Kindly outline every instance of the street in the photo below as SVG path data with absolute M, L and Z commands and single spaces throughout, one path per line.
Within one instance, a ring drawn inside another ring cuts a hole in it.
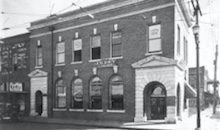
M 50 124 L 36 123 L 24 122 L 21 122 L 17 123 L 1 123 L 0 126 L 0 130 L 119 130 L 121 129 L 105 128 L 98 128 L 87 126 L 82 126 L 70 125 Z

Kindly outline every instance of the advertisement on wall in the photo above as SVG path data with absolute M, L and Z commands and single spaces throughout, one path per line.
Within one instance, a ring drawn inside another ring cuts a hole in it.
M 22 92 L 23 91 L 23 87 L 22 83 L 18 82 L 14 83 L 10 83 L 9 90 L 9 91 L 14 92 Z

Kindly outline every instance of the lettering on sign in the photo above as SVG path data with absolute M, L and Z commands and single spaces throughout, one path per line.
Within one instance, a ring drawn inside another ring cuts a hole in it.
M 9 90 L 9 91 L 18 92 L 22 92 L 23 90 L 23 88 L 22 83 L 16 82 L 18 83 L 10 83 Z
M 100 68 L 109 67 L 113 67 L 114 66 L 116 61 L 112 59 L 106 59 L 99 61 L 95 63 L 95 67 Z

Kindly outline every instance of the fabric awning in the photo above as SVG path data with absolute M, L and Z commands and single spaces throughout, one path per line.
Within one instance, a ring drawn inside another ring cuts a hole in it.
M 186 98 L 192 98 L 196 97 L 196 90 L 186 81 L 184 82 L 185 90 L 185 94 Z

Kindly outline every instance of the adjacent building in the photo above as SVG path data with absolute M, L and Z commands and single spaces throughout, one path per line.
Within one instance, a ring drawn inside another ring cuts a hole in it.
M 29 33 L 25 33 L 27 34 L 23 34 L 2 39 L 1 38 L 0 51 L 0 103 L 12 103 L 19 104 L 20 106 L 20 111 L 24 113 L 25 115 L 29 115 L 30 101 L 29 99 L 30 83 L 28 75 L 29 71 L 29 54 L 30 44 Z
M 30 33 L 30 72 L 28 75 L 30 78 L 30 116 L 34 116 L 39 115 L 44 117 L 65 118 L 70 118 L 86 120 L 104 120 L 133 121 L 137 122 L 162 119 L 168 122 L 175 122 L 183 116 L 184 104 L 185 98 L 195 97 L 195 92 L 188 83 L 188 45 L 190 41 L 188 41 L 189 29 L 191 25 L 189 13 L 183 0 L 116 0 L 112 0 L 87 7 L 83 10 L 77 10 L 58 15 L 54 15 L 44 19 L 32 22 L 29 29 Z

